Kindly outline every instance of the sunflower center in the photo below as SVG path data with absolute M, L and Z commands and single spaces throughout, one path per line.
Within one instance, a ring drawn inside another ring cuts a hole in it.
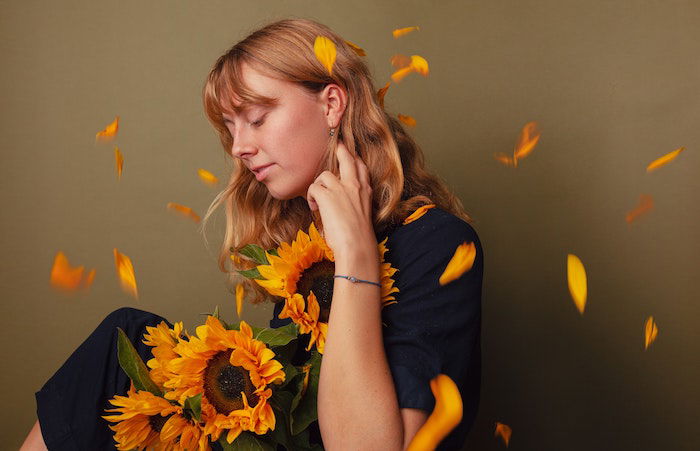
M 222 414 L 227 415 L 232 411 L 244 408 L 241 392 L 244 392 L 250 406 L 257 406 L 258 399 L 257 395 L 253 394 L 255 388 L 250 379 L 247 371 L 243 368 L 229 364 L 232 350 L 226 350 L 218 353 L 210 359 L 205 370 L 204 377 L 204 393 L 208 401 L 213 405 L 217 412 Z
M 334 262 L 323 260 L 313 264 L 303 272 L 297 284 L 297 292 L 302 295 L 306 299 L 312 290 L 316 297 L 320 307 L 319 321 L 324 322 L 328 322 L 332 300 L 335 268 Z
M 167 421 L 172 415 L 173 414 L 170 414 L 166 416 L 162 416 L 158 414 L 154 415 L 149 417 L 149 423 L 152 429 L 156 432 L 160 432 L 162 428 Z

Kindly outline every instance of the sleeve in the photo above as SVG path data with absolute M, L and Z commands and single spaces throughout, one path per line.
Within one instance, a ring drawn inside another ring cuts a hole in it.
M 389 261 L 399 270 L 395 275 L 395 285 L 399 290 L 396 303 L 386 306 L 382 312 L 384 326 L 384 342 L 387 358 L 395 385 L 400 408 L 416 408 L 431 412 L 435 402 L 429 383 L 438 373 L 448 374 L 455 382 L 463 395 L 473 392 L 475 382 L 478 397 L 479 376 L 475 378 L 474 372 L 480 373 L 480 356 L 479 347 L 483 261 L 482 248 L 477 234 L 469 224 L 454 216 L 436 211 L 411 224 L 404 226 L 396 238 L 387 242 Z M 458 246 L 465 242 L 475 242 L 476 255 L 472 268 L 457 279 L 443 286 L 439 285 L 439 279 Z

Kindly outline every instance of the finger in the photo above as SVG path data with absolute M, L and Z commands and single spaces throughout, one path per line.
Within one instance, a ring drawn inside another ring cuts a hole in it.
M 357 181 L 357 175 L 355 163 L 355 157 L 351 155 L 345 144 L 339 141 L 338 143 L 336 152 L 339 164 L 340 180 L 342 182 L 350 182 Z
M 323 171 L 320 175 L 319 174 L 313 182 L 320 184 L 326 188 L 330 188 L 337 187 L 340 183 L 339 179 L 332 172 L 328 171 Z
M 362 197 L 363 208 L 366 213 L 371 213 L 372 199 L 372 188 L 370 182 L 369 172 L 367 167 L 364 163 L 361 158 L 357 157 L 356 160 L 356 169 L 363 193 Z
M 307 194 L 306 197 L 310 210 L 315 211 L 319 209 L 319 205 L 318 200 L 325 195 L 326 188 L 322 185 L 317 183 L 312 183 L 307 190 Z

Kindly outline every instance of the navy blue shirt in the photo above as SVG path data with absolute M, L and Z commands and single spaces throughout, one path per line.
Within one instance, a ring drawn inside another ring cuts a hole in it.
M 476 415 L 479 401 L 481 366 L 480 343 L 481 308 L 481 291 L 483 275 L 483 251 L 478 235 L 470 224 L 442 209 L 436 207 L 427 210 L 424 215 L 411 223 L 395 227 L 382 237 L 376 237 L 381 241 L 387 236 L 385 260 L 398 270 L 393 276 L 398 292 L 392 294 L 397 302 L 383 307 L 382 314 L 384 347 L 396 390 L 399 407 L 421 409 L 431 414 L 435 401 L 429 383 L 439 372 L 448 375 L 459 388 L 463 404 L 463 417 L 461 422 L 439 445 L 438 450 L 458 450 L 462 448 Z M 439 279 L 458 246 L 465 242 L 474 242 L 476 255 L 472 268 L 457 279 L 443 286 L 439 285 Z M 275 305 L 274 316 L 270 323 L 271 328 L 288 324 L 292 320 L 277 318 L 283 306 L 282 302 Z

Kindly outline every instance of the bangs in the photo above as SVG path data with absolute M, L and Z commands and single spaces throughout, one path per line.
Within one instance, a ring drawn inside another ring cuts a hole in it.
M 253 67 L 250 63 L 239 56 L 228 54 L 220 59 L 210 73 L 204 87 L 203 97 L 205 112 L 209 119 L 220 132 L 229 133 L 224 123 L 223 114 L 229 114 L 233 113 L 237 115 L 254 105 L 273 106 L 278 104 L 278 99 L 262 95 L 252 90 L 244 82 L 241 71 L 241 63 L 245 62 Z M 234 100 L 239 103 L 236 107 L 232 104 Z

